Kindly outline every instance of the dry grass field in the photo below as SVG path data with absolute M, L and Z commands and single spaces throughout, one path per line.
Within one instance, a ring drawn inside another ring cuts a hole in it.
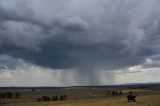
M 1 99 L 0 102 L 1 103 L 0 106 L 160 106 L 160 90 L 131 90 L 137 95 L 136 102 L 128 102 L 126 98 L 126 96 L 128 92 L 128 90 L 124 90 L 122 95 L 112 96 L 113 95 L 108 95 L 106 94 L 106 90 L 92 89 L 68 89 L 64 90 L 38 91 L 35 92 L 27 91 L 20 92 L 22 96 L 21 97 L 20 99 Z M 51 96 L 56 94 L 66 94 L 67 96 L 67 100 L 65 101 L 54 101 L 36 102 L 37 98 L 43 95 Z

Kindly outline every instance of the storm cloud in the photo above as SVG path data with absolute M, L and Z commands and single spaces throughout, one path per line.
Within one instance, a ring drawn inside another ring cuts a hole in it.
M 103 70 L 110 71 L 121 70 L 139 65 L 146 67 L 152 66 L 145 64 L 147 59 L 151 59 L 153 61 L 159 61 L 154 58 L 160 54 L 159 48 L 160 46 L 160 21 L 159 6 L 160 2 L 157 0 L 122 0 L 124 1 L 116 0 L 84 0 L 86 1 L 78 0 L 26 0 L 0 0 L 0 62 L 0 66 L 3 70 L 7 67 L 8 70 L 16 69 L 19 64 L 19 59 L 25 63 L 39 67 L 47 68 L 55 70 L 59 69 L 64 70 L 74 69 L 78 79 L 85 75 L 87 83 L 99 84 L 102 81 L 97 77 L 98 71 Z M 156 63 L 156 67 L 158 67 L 160 63 Z M 69 73 L 69 71 L 65 71 L 62 73 Z

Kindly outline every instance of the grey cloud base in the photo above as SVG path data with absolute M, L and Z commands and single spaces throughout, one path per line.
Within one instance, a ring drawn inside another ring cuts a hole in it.
M 46 0 L 26 0 L 28 1 L 20 0 L 11 0 L 13 1 L 0 0 L 0 55 L 6 55 L 11 56 L 15 58 L 20 58 L 29 63 L 34 64 L 43 67 L 48 67 L 54 69 L 77 69 L 81 71 L 78 73 L 85 73 L 82 70 L 88 71 L 93 70 L 114 70 L 121 69 L 132 66 L 143 64 L 148 57 L 154 59 L 155 55 L 159 55 L 160 39 L 160 21 L 159 6 L 160 2 L 157 0 L 150 0 L 146 2 L 145 0 L 125 0 L 121 1 L 117 0 L 87 0 L 83 1 L 77 0 Z M 0 58 L 1 65 L 9 68 L 13 68 L 12 63 L 7 62 L 3 63 Z M 10 61 L 9 57 L 7 61 Z

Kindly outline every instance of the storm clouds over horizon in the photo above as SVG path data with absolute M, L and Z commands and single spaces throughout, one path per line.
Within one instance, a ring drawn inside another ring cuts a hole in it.
M 89 0 L 0 0 L 0 86 L 16 85 L 19 86 L 39 86 L 48 85 L 55 86 L 59 85 L 63 86 L 74 85 L 97 85 L 112 84 L 138 82 L 160 82 L 159 67 L 160 69 L 160 6 L 160 0 Z M 138 78 L 134 78 L 135 74 Z

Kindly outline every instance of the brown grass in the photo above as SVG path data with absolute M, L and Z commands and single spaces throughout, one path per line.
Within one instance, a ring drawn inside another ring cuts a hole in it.
M 102 91 L 98 92 L 98 91 L 93 92 L 93 91 L 88 92 L 88 91 L 83 93 L 89 93 L 85 95 L 88 95 L 89 97 L 85 99 L 85 98 L 78 93 L 79 97 L 83 97 L 82 98 L 76 99 L 70 99 L 66 101 L 60 101 L 40 102 L 24 102 L 20 101 L 16 103 L 10 102 L 8 100 L 7 104 L 0 104 L 0 106 L 160 106 L 160 91 L 144 90 L 137 90 L 133 92 L 135 92 L 140 95 L 137 97 L 137 101 L 132 103 L 128 103 L 126 98 L 126 94 L 123 95 L 121 96 L 109 96 L 104 97 L 104 95 L 103 95 L 99 97 L 100 94 L 102 93 Z M 97 95 L 98 95 L 98 97 L 94 98 L 93 98 L 89 96 L 94 95 L 94 97 Z M 75 94 L 73 95 L 75 96 L 77 95 Z M 76 93 L 76 91 L 73 92 Z M 129 91 L 125 92 L 127 93 Z M 69 92 L 71 93 L 71 91 Z

